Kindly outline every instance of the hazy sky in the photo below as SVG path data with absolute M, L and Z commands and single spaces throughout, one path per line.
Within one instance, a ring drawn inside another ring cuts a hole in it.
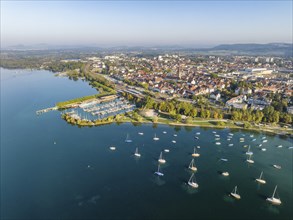
M 126 45 L 166 45 L 170 44 L 185 45 L 212 45 L 224 43 L 247 43 L 292 42 L 292 1 L 193 1 L 99 1 L 1 1 L 1 47 L 19 44 L 34 44 L 45 43 L 49 44 L 84 45 L 94 44 L 99 46 Z

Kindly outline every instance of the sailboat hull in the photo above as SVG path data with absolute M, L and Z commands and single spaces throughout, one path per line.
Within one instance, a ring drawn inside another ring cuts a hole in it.
M 266 200 L 272 204 L 275 205 L 280 205 L 281 204 L 281 200 L 273 197 L 271 198 L 267 198 Z
M 189 167 L 189 169 L 193 171 L 197 171 L 197 168 L 195 167 Z
M 241 199 L 241 196 L 238 194 L 234 193 L 230 193 L 231 197 L 232 196 L 236 199 Z
M 265 180 L 261 179 L 256 179 L 257 182 L 263 184 L 267 183 L 266 182 Z
M 189 180 L 188 185 L 194 188 L 198 188 L 198 184 L 193 182 L 190 182 Z
M 155 172 L 154 174 L 158 175 L 159 176 L 164 176 L 164 174 L 160 172 Z

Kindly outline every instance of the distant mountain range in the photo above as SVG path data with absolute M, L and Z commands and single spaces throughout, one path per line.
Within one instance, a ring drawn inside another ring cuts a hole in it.
M 158 53 L 162 52 L 166 52 L 191 53 L 207 55 L 249 55 L 256 56 L 254 55 L 279 56 L 286 56 L 293 57 L 293 44 L 285 43 L 269 43 L 267 44 L 224 44 L 209 48 L 187 47 L 180 46 L 176 45 L 158 46 L 147 47 L 137 46 L 130 47 L 128 46 L 104 47 L 100 47 L 93 45 L 58 45 L 40 44 L 25 46 L 27 45 L 18 45 L 12 46 L 5 48 L 1 48 L 4 50 L 22 50 L 20 51 L 29 50 L 70 50 L 95 51 L 93 50 L 102 51 L 127 51 L 154 52 Z

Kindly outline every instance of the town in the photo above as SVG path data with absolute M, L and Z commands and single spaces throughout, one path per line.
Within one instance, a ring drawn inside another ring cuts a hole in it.
M 272 106 L 281 113 L 293 114 L 293 101 L 292 97 L 293 91 L 293 64 L 292 59 L 287 59 L 279 57 L 259 57 L 237 56 L 187 56 L 175 54 L 171 55 L 167 54 L 151 57 L 144 57 L 137 54 L 126 55 L 124 54 L 115 54 L 102 57 L 89 57 L 84 60 L 66 60 L 60 61 L 65 63 L 76 62 L 84 62 L 90 65 L 90 71 L 98 74 L 102 74 L 107 80 L 111 81 L 115 84 L 118 91 L 124 91 L 141 98 L 147 94 L 152 94 L 156 100 L 170 100 L 175 98 L 178 100 L 193 103 L 200 98 L 206 98 L 210 104 L 222 109 L 241 109 L 264 110 L 265 107 Z M 285 122 L 290 123 L 293 121 L 288 118 Z

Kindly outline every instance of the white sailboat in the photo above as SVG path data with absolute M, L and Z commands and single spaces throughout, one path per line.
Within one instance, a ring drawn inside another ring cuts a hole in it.
M 117 149 L 116 148 L 115 146 L 111 146 L 110 149 L 111 150 L 113 151 Z
M 265 184 L 267 182 L 263 179 L 262 178 L 263 172 L 261 172 L 260 177 L 256 179 L 256 181 L 262 184 Z
M 129 134 L 127 132 L 127 136 L 125 140 L 126 143 L 131 143 L 132 141 L 133 140 L 129 139 Z
M 277 169 L 281 169 L 281 166 L 279 165 L 274 164 L 273 167 Z
M 227 172 L 222 172 L 222 175 L 225 176 L 229 176 L 229 172 L 225 171 Z
M 164 149 L 164 152 L 168 152 L 167 153 L 171 151 L 168 149 Z
M 177 134 L 173 134 L 174 137 L 177 137 Z
M 274 205 L 280 205 L 281 203 L 281 202 L 280 198 L 275 198 L 276 188 L 277 190 L 277 186 L 276 184 L 272 197 L 267 198 L 266 200 Z
M 159 163 L 166 163 L 166 161 L 167 160 L 163 159 L 162 153 L 161 151 L 160 156 L 158 160 Z
M 189 169 L 193 171 L 197 171 L 197 169 L 194 164 L 194 159 L 192 159 L 189 165 Z
M 167 134 L 167 132 L 165 131 L 163 131 L 163 134 Z
M 137 146 L 135 153 L 133 154 L 137 157 L 141 157 L 141 155 L 138 151 L 138 147 Z
M 158 141 L 156 140 L 160 140 L 159 139 L 156 135 L 155 133 L 153 140 Z
M 221 143 L 219 142 L 214 143 L 217 145 L 221 145 Z
M 237 186 L 235 186 L 234 190 L 229 194 L 232 196 L 236 199 L 241 199 L 241 197 L 237 191 Z
M 177 140 L 172 140 L 172 144 L 173 142 L 175 145 L 176 141 Z
M 199 157 L 201 155 L 197 152 L 196 147 L 194 147 L 194 150 L 192 154 L 192 157 Z
M 143 135 L 145 133 L 142 132 L 138 132 L 139 135 Z
M 194 179 L 194 174 L 193 172 L 188 182 L 188 185 L 194 188 L 198 188 L 199 185 L 198 185 Z
M 250 144 L 246 153 L 246 155 L 253 155 L 253 153 L 254 152 L 250 151 Z
M 251 158 L 252 155 L 249 155 L 249 157 L 246 161 L 249 163 L 253 164 L 254 162 Z
M 159 176 L 163 176 L 165 175 L 161 172 L 160 171 L 160 163 L 158 166 L 158 170 L 153 174 L 155 174 Z

